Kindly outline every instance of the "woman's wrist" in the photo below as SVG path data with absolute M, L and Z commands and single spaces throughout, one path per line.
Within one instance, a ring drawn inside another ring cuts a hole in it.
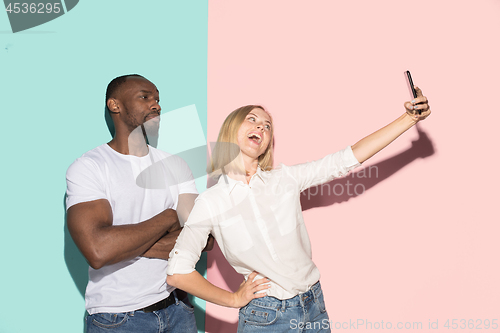
M 406 111 L 404 115 L 403 113 L 402 119 L 403 118 L 405 122 L 406 123 L 409 125 L 409 128 L 413 126 L 419 121 L 419 117 L 418 114 L 413 114 L 409 111 Z

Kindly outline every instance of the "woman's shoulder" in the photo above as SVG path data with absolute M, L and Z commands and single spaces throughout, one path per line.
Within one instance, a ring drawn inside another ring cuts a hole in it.
M 225 184 L 221 184 L 217 183 L 216 184 L 210 187 L 201 193 L 197 198 L 197 200 L 202 200 L 210 202 L 211 201 L 226 193 L 227 192 L 225 188 L 224 189 Z

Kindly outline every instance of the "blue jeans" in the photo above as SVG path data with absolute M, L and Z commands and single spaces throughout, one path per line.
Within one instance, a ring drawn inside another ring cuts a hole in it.
M 268 296 L 254 299 L 247 305 L 239 310 L 239 314 L 238 333 L 271 332 L 271 333 L 282 332 L 310 333 L 315 332 L 331 332 L 329 318 L 325 306 L 322 289 L 318 281 L 309 291 L 286 300 L 280 300 L 276 298 Z
M 97 313 L 92 315 L 88 315 L 86 319 L 87 327 L 87 333 L 105 333 L 103 332 L 123 333 L 197 333 L 194 310 L 187 298 L 181 301 L 175 297 L 176 303 L 164 309 L 146 313 L 142 311 L 134 311 L 123 313 Z

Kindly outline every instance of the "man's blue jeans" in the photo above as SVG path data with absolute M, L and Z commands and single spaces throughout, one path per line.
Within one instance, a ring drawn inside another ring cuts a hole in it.
M 99 313 L 87 316 L 86 320 L 87 326 L 87 333 L 102 333 L 106 332 L 111 333 L 184 333 L 197 333 L 194 310 L 187 298 L 182 301 L 176 298 L 176 303 L 164 309 L 146 313 L 142 311 L 134 311 L 123 313 Z
M 246 333 L 267 332 L 271 333 L 282 332 L 308 333 L 317 332 L 331 332 L 329 318 L 325 306 L 322 290 L 319 281 L 309 291 L 286 300 L 280 300 L 276 298 L 268 296 L 252 300 L 249 304 L 240 309 L 239 316 L 238 333 Z

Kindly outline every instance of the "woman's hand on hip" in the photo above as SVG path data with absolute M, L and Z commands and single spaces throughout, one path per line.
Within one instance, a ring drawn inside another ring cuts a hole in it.
M 240 308 L 246 305 L 255 298 L 259 298 L 267 296 L 265 292 L 260 293 L 256 293 L 270 288 L 270 285 L 267 283 L 271 280 L 267 278 L 263 278 L 253 281 L 258 274 L 258 273 L 254 271 L 249 275 L 247 280 L 242 283 L 237 291 L 233 293 L 233 307 Z

